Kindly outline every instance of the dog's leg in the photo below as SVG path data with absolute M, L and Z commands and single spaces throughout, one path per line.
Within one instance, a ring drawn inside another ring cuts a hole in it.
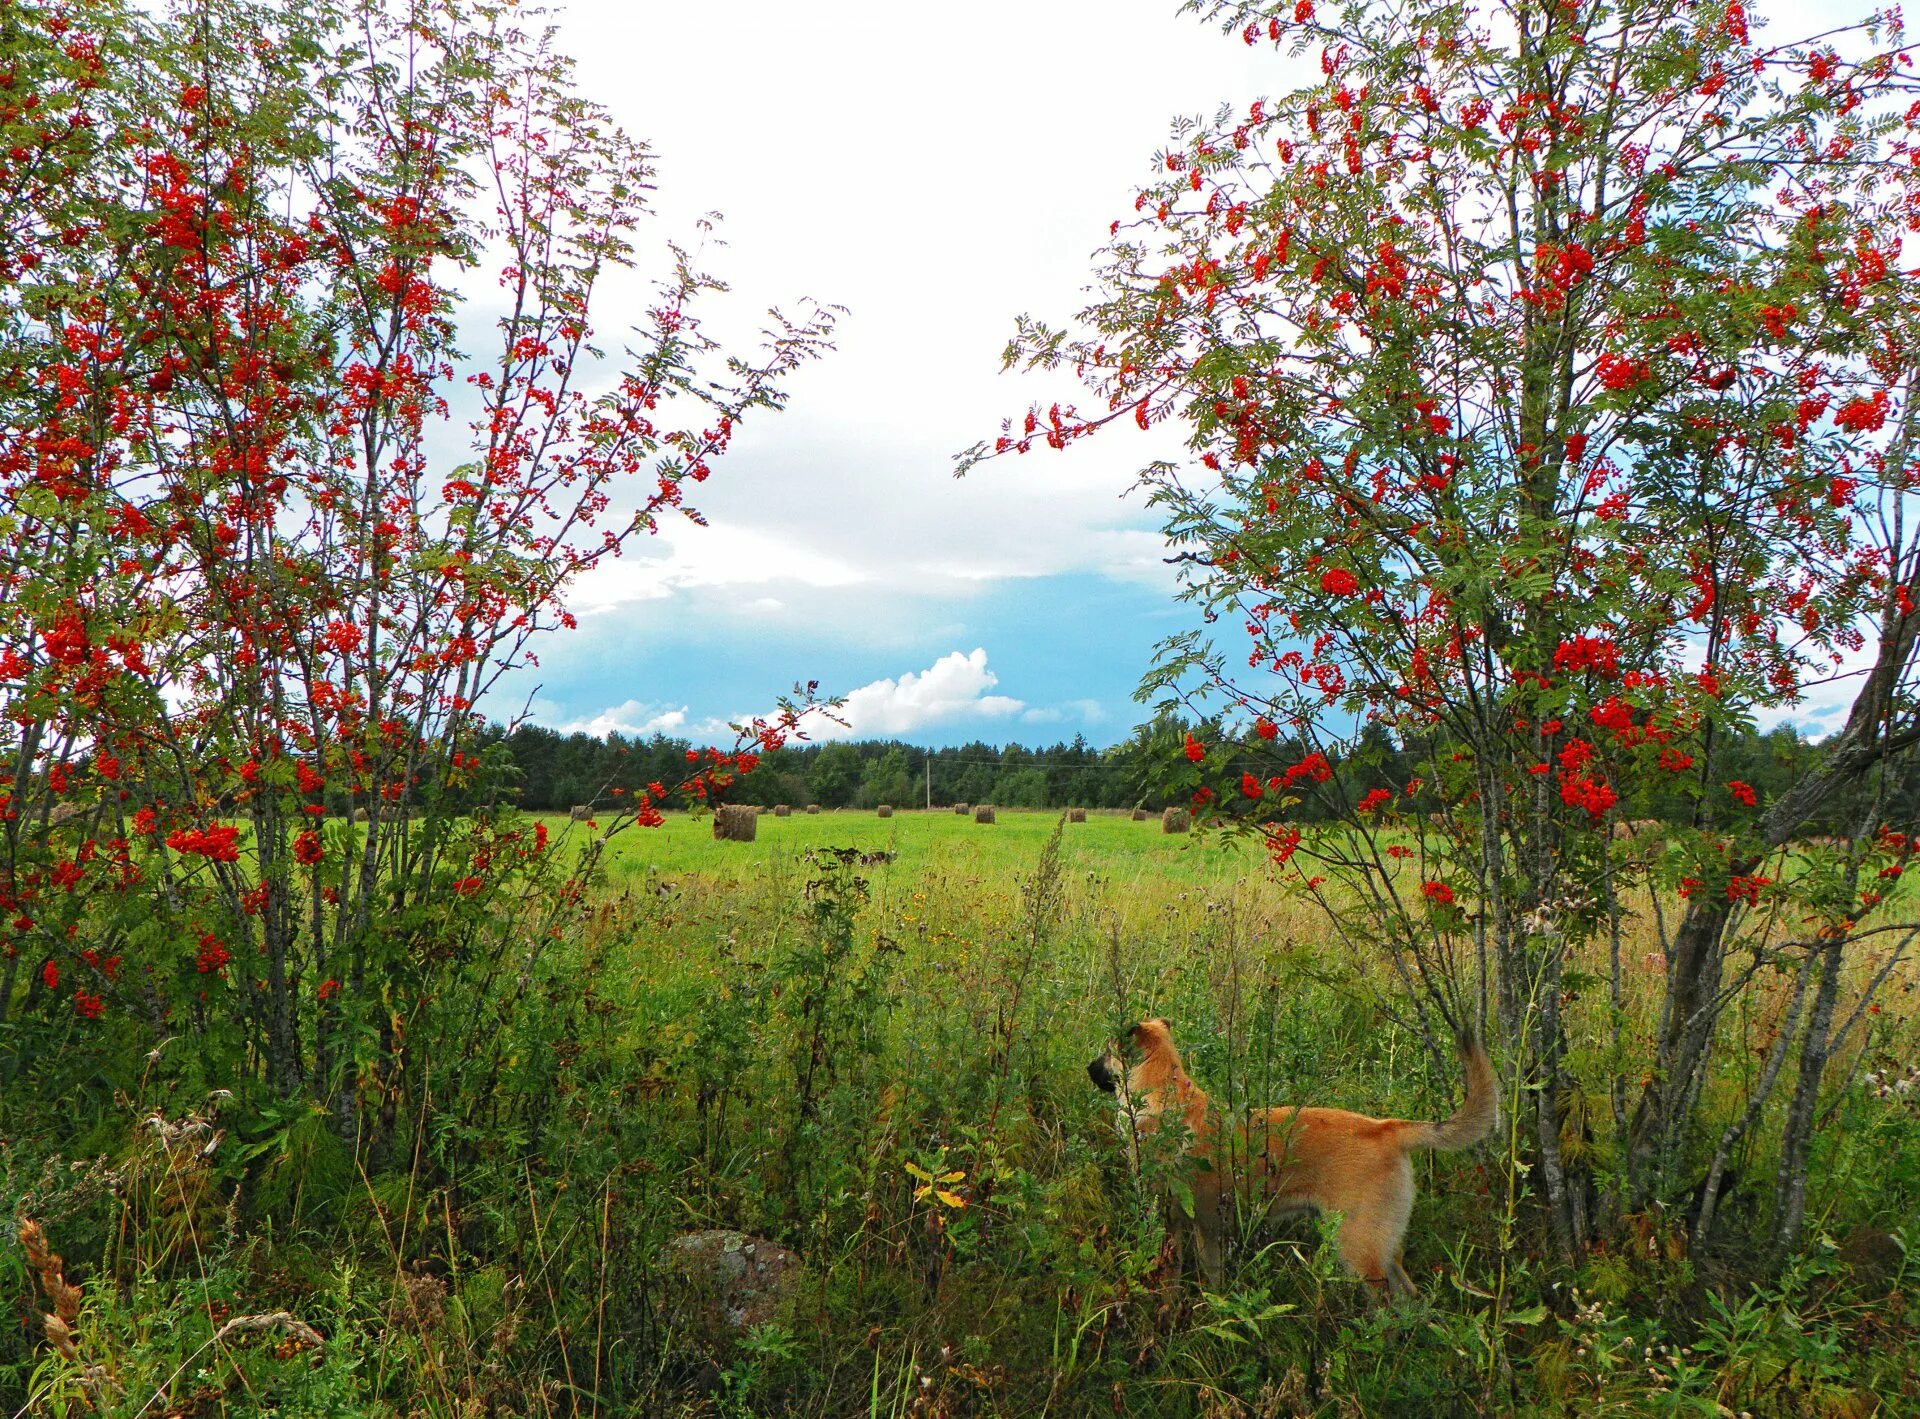
M 1343 1260 L 1359 1276 L 1385 1296 L 1401 1299 L 1417 1296 L 1417 1290 L 1401 1263 L 1404 1237 L 1410 1217 L 1413 1198 L 1411 1167 L 1403 1157 L 1375 1194 L 1346 1215 L 1341 1226 L 1340 1241 Z
M 1211 1225 L 1196 1216 L 1191 1228 L 1196 1261 L 1204 1284 L 1216 1290 L 1224 1283 L 1225 1275 L 1223 1240 L 1217 1217 Z
M 1398 1239 L 1391 1220 L 1376 1203 L 1351 1211 L 1342 1219 L 1339 1236 L 1339 1246 L 1343 1262 L 1354 1275 L 1367 1283 L 1382 1300 L 1399 1293 L 1396 1281 Z
M 1204 1163 L 1192 1174 L 1191 1199 L 1193 1207 L 1191 1227 L 1195 1258 L 1204 1284 L 1217 1290 L 1225 1280 L 1224 1251 L 1229 1212 L 1228 1194 L 1221 1184 L 1221 1176 L 1217 1169 Z

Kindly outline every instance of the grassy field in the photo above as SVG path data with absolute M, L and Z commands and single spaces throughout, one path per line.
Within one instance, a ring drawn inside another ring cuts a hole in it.
M 1157 1012 L 1173 1021 L 1192 1072 L 1226 1109 L 1308 1100 L 1379 1114 L 1441 1117 L 1459 1084 L 1395 1021 L 1384 979 L 1335 943 L 1317 912 L 1277 887 L 1256 844 L 1162 833 L 1159 822 L 1002 811 L 991 826 L 946 811 L 762 816 L 755 843 L 716 842 L 704 817 L 617 835 L 573 928 L 499 975 L 393 1013 L 406 1068 L 381 1086 L 385 1140 L 346 1150 L 321 1115 L 233 1104 L 231 1145 L 202 1155 L 205 1134 L 156 1132 L 150 1118 L 208 1117 L 203 1080 L 171 1054 L 101 1108 L 100 1079 L 75 1062 L 55 1108 L 95 1109 L 81 1137 L 7 1152 L 6 1201 L 41 1218 L 90 1283 L 80 1351 L 122 1377 L 121 1392 L 169 1397 L 147 1413 L 334 1415 L 1087 1415 L 1719 1414 L 1860 1416 L 1920 1412 L 1920 1270 L 1904 1261 L 1920 1196 L 1920 1123 L 1913 1098 L 1841 1087 L 1812 1206 L 1817 1241 L 1781 1282 L 1752 1286 L 1741 1250 L 1689 1258 L 1660 1217 L 1571 1268 L 1542 1256 L 1524 1160 L 1507 1132 L 1468 1153 L 1421 1157 L 1407 1261 L 1424 1299 L 1386 1309 L 1340 1270 L 1322 1225 L 1301 1221 L 1245 1235 L 1221 1290 L 1204 1294 L 1183 1272 L 1158 1192 L 1128 1165 L 1109 1099 L 1090 1085 L 1084 1066 L 1121 1024 Z M 727 1228 L 791 1250 L 797 1285 L 748 1326 L 716 1322 L 665 1258 L 676 1237 Z M 31 1344 L 0 1341 L 0 1397 L 36 1412 L 80 1412 L 78 1383 L 49 1378 Z M 319 1329 L 325 1349 L 215 1344 L 225 1317 L 285 1310 Z M 1758 1182 L 1726 1204 L 1757 1225 L 1768 1145 L 1758 1138 L 1740 1160 Z M 1600 1070 L 1603 1003 L 1580 999 L 1581 1067 Z M 1715 1082 L 1733 1108 L 1753 1067 L 1746 1033 Z M 1875 1058 L 1914 1050 L 1909 1017 L 1874 1036 Z M 580 846 L 594 829 L 548 818 L 559 851 Z M 1652 987 L 1629 1000 L 1642 1029 Z
M 696 873 L 719 878 L 758 876 L 770 867 L 797 866 L 808 849 L 846 846 L 894 852 L 897 875 L 912 875 L 931 868 L 961 867 L 1006 885 L 1029 873 L 1061 816 L 1055 811 L 997 809 L 994 824 L 976 824 L 971 816 L 940 809 L 901 811 L 884 820 L 871 811 L 839 810 L 810 815 L 798 810 L 784 818 L 761 813 L 754 844 L 716 842 L 707 817 L 672 813 L 660 829 L 631 831 L 616 837 L 611 863 L 617 885 L 633 872 Z M 1136 823 L 1126 813 L 1092 811 L 1085 823 L 1069 824 L 1063 845 L 1067 857 L 1113 882 L 1156 891 L 1162 883 L 1213 881 L 1245 885 L 1261 857 L 1256 845 L 1214 837 L 1163 833 L 1158 814 Z M 556 834 L 570 826 L 558 815 L 546 819 Z

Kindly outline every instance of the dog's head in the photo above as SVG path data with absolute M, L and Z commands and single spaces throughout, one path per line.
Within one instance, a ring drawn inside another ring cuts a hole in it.
M 1135 1091 L 1134 1073 L 1150 1060 L 1171 1050 L 1172 1045 L 1170 1029 L 1166 1021 L 1156 1017 L 1139 1022 L 1120 1031 L 1110 1047 L 1087 1065 L 1088 1074 L 1095 1086 L 1108 1093 L 1115 1093 L 1125 1080 L 1131 1092 Z

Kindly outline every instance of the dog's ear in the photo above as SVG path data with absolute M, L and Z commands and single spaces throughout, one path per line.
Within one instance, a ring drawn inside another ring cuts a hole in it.
M 1144 1054 L 1152 1053 L 1156 1048 L 1171 1044 L 1171 1032 L 1167 1021 L 1161 1017 L 1150 1017 L 1134 1026 L 1129 1037 L 1135 1049 Z

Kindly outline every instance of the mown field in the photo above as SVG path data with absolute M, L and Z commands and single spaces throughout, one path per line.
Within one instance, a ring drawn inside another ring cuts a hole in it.
M 221 1099 L 180 1042 L 128 1077 L 78 1055 L 35 1066 L 33 1117 L 6 1110 L 5 1201 L 41 1222 L 86 1294 L 75 1369 L 22 1331 L 0 1344 L 0 1388 L 10 1412 L 83 1413 L 86 1363 L 115 1376 L 106 1410 L 130 1414 L 715 1415 L 1898 1414 L 1920 1412 L 1914 1211 L 1920 1200 L 1920 1122 L 1911 1092 L 1878 1097 L 1857 1076 L 1912 1059 L 1911 996 L 1874 1022 L 1861 1063 L 1836 1095 L 1812 1207 L 1817 1241 L 1780 1283 L 1756 1288 L 1741 1244 L 1689 1257 L 1670 1218 L 1638 1218 L 1623 1245 L 1566 1268 L 1541 1255 L 1526 1169 L 1504 1132 L 1468 1153 L 1422 1158 L 1407 1260 L 1423 1300 L 1384 1308 L 1341 1269 L 1310 1220 L 1247 1235 L 1218 1294 L 1184 1276 L 1157 1191 L 1128 1168 L 1108 1099 L 1090 1086 L 1084 1066 L 1119 1026 L 1149 1013 L 1172 1020 L 1194 1075 L 1229 1109 L 1306 1099 L 1375 1113 L 1441 1117 L 1458 1094 L 1394 1013 L 1386 982 L 1273 882 L 1253 844 L 1162 834 L 1158 821 L 1003 812 L 992 826 L 946 812 L 762 817 L 755 843 L 714 842 L 705 818 L 617 835 L 571 930 L 458 992 L 392 1007 L 407 1067 L 375 1088 L 386 1138 L 348 1147 L 321 1110 Z M 675 1237 L 727 1228 L 792 1251 L 798 1280 L 744 1326 L 716 1316 L 667 1258 Z M 1756 1140 L 1727 1204 L 1749 1228 L 1762 1221 L 1767 1139 Z M 1733 1108 L 1767 1023 L 1757 1013 L 1723 1056 L 1720 1084 Z M 234 1317 L 286 1311 L 321 1337 L 220 1332 Z M 1603 1002 L 1579 999 L 1577 1009 L 1599 1069 Z M 591 831 L 556 817 L 547 825 L 564 853 Z M 1632 939 L 1636 972 L 1654 972 L 1643 923 Z M 8 1292 L 27 1295 L 26 1267 L 8 1252 Z

